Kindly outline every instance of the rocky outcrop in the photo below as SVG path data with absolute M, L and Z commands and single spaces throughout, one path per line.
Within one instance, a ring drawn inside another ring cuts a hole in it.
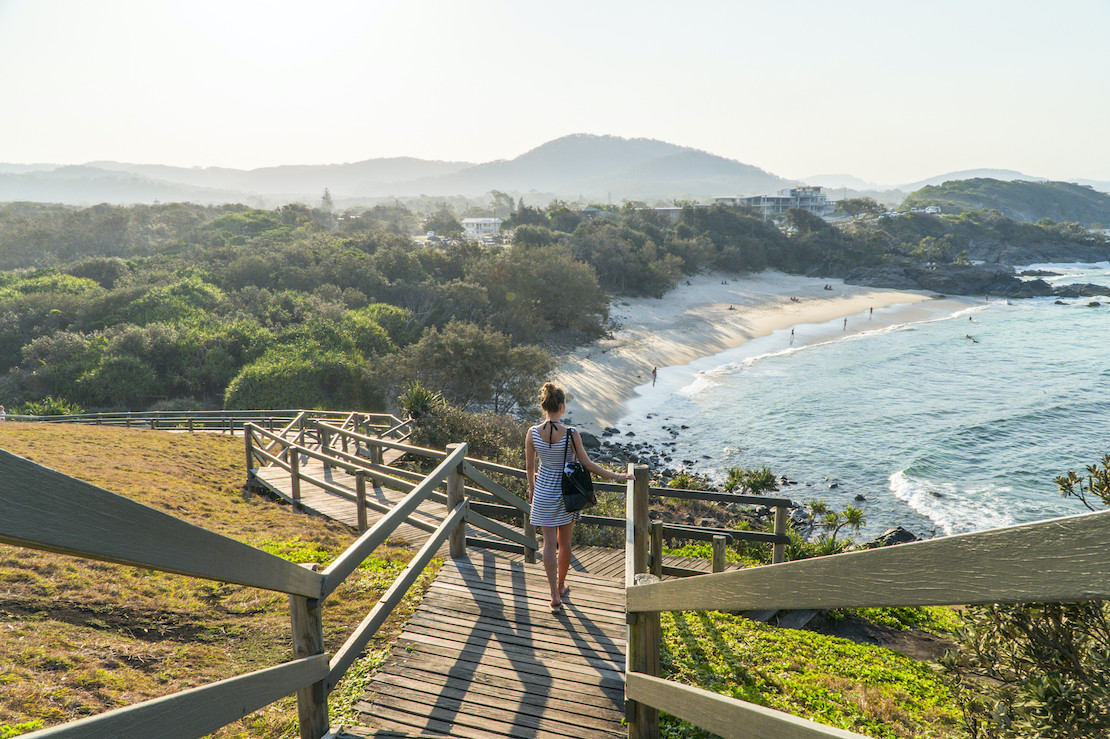
M 1021 265 L 1041 263 L 1086 263 L 1110 261 L 1110 247 L 1094 242 L 1086 244 L 1074 242 L 1062 243 L 1043 242 L 1034 244 L 1016 245 L 997 242 L 973 242 L 968 245 L 968 258 L 974 261 L 981 261 L 1011 265 Z
M 860 268 L 852 271 L 846 279 L 847 283 L 891 289 L 913 289 L 928 290 L 946 294 L 969 295 L 991 295 L 1016 298 L 1047 296 L 1053 294 L 1052 286 L 1040 279 L 1024 281 L 1015 276 L 1013 268 L 1002 264 L 984 264 L 978 265 L 956 264 L 925 266 L 911 264 L 891 265 L 872 268 Z

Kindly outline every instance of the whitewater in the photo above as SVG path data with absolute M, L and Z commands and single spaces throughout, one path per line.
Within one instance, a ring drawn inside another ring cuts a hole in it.
M 668 453 L 670 466 L 698 471 L 722 482 L 730 467 L 767 467 L 798 484 L 784 486 L 781 492 L 799 502 L 820 499 L 839 509 L 851 503 L 865 510 L 864 537 L 900 525 L 922 536 L 954 534 L 1084 512 L 1083 504 L 1060 497 L 1053 479 L 1070 470 L 1081 471 L 1110 451 L 1110 263 L 1028 266 L 1060 274 L 1044 278 L 1053 284 L 1090 283 L 1107 286 L 1106 294 L 1095 298 L 1006 300 L 985 296 L 900 323 L 898 305 L 851 317 L 852 323 L 874 321 L 884 327 L 848 334 L 841 318 L 824 324 L 801 324 L 683 366 L 669 368 L 658 384 L 641 384 L 617 427 Z

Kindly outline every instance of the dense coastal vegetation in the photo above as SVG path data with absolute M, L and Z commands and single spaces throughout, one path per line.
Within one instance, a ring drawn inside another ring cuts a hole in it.
M 532 390 L 553 366 L 549 353 L 604 334 L 610 295 L 662 295 L 686 276 L 709 270 L 740 273 L 772 269 L 823 276 L 849 276 L 858 269 L 901 269 L 901 281 L 910 265 L 941 263 L 968 270 L 967 258 L 994 245 L 1047 245 L 1096 256 L 1110 250 L 1106 240 L 1073 224 L 1017 223 L 991 211 L 939 217 L 915 213 L 891 218 L 861 218 L 836 226 L 798 209 L 777 225 L 742 207 L 685 207 L 674 218 L 631 204 L 615 209 L 575 210 L 558 201 L 543 209 L 522 206 L 499 192 L 498 207 L 514 208 L 504 226 L 515 234 L 509 245 L 482 245 L 459 237 L 415 241 L 409 234 L 432 225 L 449 232 L 458 229 L 458 216 L 443 204 L 423 215 L 396 203 L 338 215 L 329 206 L 288 205 L 274 210 L 181 204 L 79 208 L 21 203 L 0 205 L 0 394 L 9 407 L 32 402 L 39 408 L 108 409 L 310 407 L 379 410 L 391 405 L 402 389 L 418 382 L 464 408 L 509 411 L 529 401 Z
M 1016 221 L 1037 222 L 1046 219 L 1061 222 L 1075 222 L 1090 228 L 1106 228 L 1110 221 L 1110 195 L 1087 186 L 1064 182 L 1048 182 L 1019 180 L 1005 181 L 988 178 L 977 178 L 966 180 L 957 180 L 924 187 L 910 194 L 903 203 L 905 208 L 923 208 L 938 205 L 945 213 L 957 213 L 979 210 L 995 210 Z

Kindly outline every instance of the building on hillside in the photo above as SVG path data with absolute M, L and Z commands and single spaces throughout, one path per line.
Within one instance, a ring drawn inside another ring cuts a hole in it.
M 731 196 L 718 197 L 713 200 L 717 204 L 733 206 L 747 206 L 757 209 L 765 218 L 784 214 L 791 209 L 800 208 L 819 216 L 824 216 L 833 212 L 834 206 L 828 202 L 826 196 L 818 186 L 803 186 L 781 190 L 777 195 Z
M 493 218 L 466 218 L 462 222 L 466 238 L 479 239 L 489 236 L 497 236 L 500 232 L 500 226 L 503 219 Z

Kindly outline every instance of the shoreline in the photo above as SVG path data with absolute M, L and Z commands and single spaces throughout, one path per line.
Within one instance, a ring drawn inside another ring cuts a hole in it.
M 629 403 L 638 397 L 637 389 L 652 382 L 652 368 L 657 368 L 660 382 L 686 365 L 736 348 L 777 331 L 795 330 L 794 347 L 829 339 L 829 331 L 814 329 L 835 320 L 848 319 L 834 335 L 843 336 L 882 328 L 925 316 L 927 312 L 910 310 L 924 301 L 936 302 L 935 294 L 923 291 L 899 291 L 848 285 L 839 279 L 803 277 L 769 270 L 754 275 L 704 274 L 691 277 L 660 298 L 616 298 L 610 305 L 610 318 L 619 326 L 611 335 L 563 356 L 555 372 L 555 380 L 568 391 L 567 414 L 576 425 L 593 434 L 618 423 L 628 412 Z M 968 299 L 944 298 L 946 308 L 952 312 L 972 304 Z M 881 311 L 894 305 L 904 309 L 895 312 Z

